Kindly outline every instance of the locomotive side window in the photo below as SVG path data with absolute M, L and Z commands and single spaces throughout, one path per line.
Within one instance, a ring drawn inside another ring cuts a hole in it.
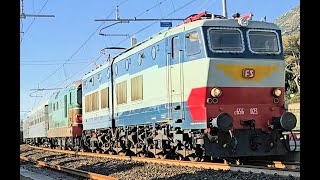
M 103 82 L 102 81 L 102 77 L 100 72 L 98 75 L 99 83 Z
M 91 94 L 86 96 L 85 97 L 85 112 L 90 112 L 91 110 Z
M 92 86 L 94 86 L 94 77 L 91 77 L 89 81 L 90 82 L 92 83 Z
M 172 40 L 172 59 L 174 59 L 178 58 L 179 54 L 180 46 L 180 42 L 179 37 L 173 37 Z
M 185 40 L 186 45 L 185 45 L 186 50 L 186 54 L 189 55 L 194 55 L 200 53 L 201 49 L 200 47 L 201 43 L 199 36 L 199 33 L 196 31 L 186 34 L 185 39 L 186 37 L 186 42 Z
M 231 28 L 209 28 L 208 31 L 209 42 L 209 46 L 210 50 L 216 53 L 241 53 L 244 51 L 243 42 L 243 37 L 241 32 L 239 29 Z
M 72 104 L 72 94 L 73 93 L 69 92 L 69 104 Z
M 127 81 L 126 81 L 119 83 L 116 85 L 117 97 L 117 104 L 126 104 L 127 102 Z
M 249 48 L 252 53 L 264 53 L 270 54 L 268 53 L 274 54 L 278 54 L 280 53 L 279 42 L 278 34 L 274 31 L 264 30 L 248 30 L 248 36 L 247 34 L 249 44 Z
M 79 85 L 77 91 L 77 102 L 80 106 L 81 108 L 82 104 L 82 85 Z
M 103 89 L 100 91 L 101 95 L 101 109 L 108 108 L 109 108 L 109 103 L 108 98 L 109 100 L 108 95 L 109 97 L 108 92 L 109 88 L 108 87 L 104 89 Z
M 92 105 L 92 111 L 100 110 L 99 109 L 99 92 L 94 92 L 96 93 L 93 93 L 91 97 L 92 97 L 92 101 L 91 99 Z
M 143 79 L 142 75 L 135 77 L 131 79 L 131 101 L 140 100 L 144 99 L 143 98 Z
M 67 95 L 65 95 L 64 98 L 64 117 L 67 117 L 68 110 L 67 109 Z
M 84 88 L 87 89 L 87 80 L 85 80 L 84 83 Z

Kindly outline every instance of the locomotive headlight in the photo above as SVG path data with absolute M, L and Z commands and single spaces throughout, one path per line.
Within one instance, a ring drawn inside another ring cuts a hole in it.
M 273 94 L 276 98 L 277 97 L 281 96 L 282 93 L 281 89 L 277 88 L 273 90 Z
M 222 92 L 223 91 L 219 88 L 216 87 L 211 89 L 211 93 L 212 97 L 217 97 L 221 96 Z

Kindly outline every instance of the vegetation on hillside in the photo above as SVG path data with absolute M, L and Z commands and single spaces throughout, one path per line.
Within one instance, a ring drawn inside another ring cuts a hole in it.
M 293 34 L 300 33 L 300 5 L 298 5 L 275 20 L 274 23 L 278 25 L 282 31 L 282 34 L 286 35 L 289 34 Z
M 296 33 L 298 34 L 294 34 L 283 36 L 283 43 L 285 62 L 285 69 L 286 75 L 285 74 L 286 83 L 285 81 L 286 89 L 286 94 L 300 94 L 300 33 Z
M 275 20 L 274 23 L 278 25 L 282 32 L 283 37 L 282 38 L 284 51 L 285 65 L 285 95 L 286 99 L 291 103 L 300 102 L 300 5 L 298 5 Z

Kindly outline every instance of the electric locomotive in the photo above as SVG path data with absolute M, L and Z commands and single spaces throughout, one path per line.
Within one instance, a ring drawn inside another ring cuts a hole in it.
M 190 16 L 179 26 L 165 30 L 127 49 L 103 65 L 88 73 L 82 78 L 83 90 L 83 148 L 90 151 L 114 154 L 134 154 L 140 156 L 167 158 L 171 157 L 181 159 L 186 158 L 197 161 L 206 157 L 213 158 L 271 156 L 282 156 L 288 153 L 288 141 L 282 136 L 283 132 L 290 131 L 296 126 L 296 117 L 291 113 L 287 111 L 287 106 L 284 100 L 284 61 L 281 34 L 280 29 L 273 23 L 254 21 L 247 17 L 234 17 L 234 19 L 227 19 L 221 16 L 203 12 L 197 15 Z

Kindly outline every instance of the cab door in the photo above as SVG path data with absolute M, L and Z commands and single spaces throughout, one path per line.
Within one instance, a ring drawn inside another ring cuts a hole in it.
M 184 45 L 183 37 L 182 33 L 177 35 L 171 36 L 167 38 L 166 59 L 166 64 L 167 66 L 166 71 L 167 97 L 168 119 L 172 120 L 183 119 L 183 112 L 184 106 L 183 99 L 183 69 L 184 53 L 183 49 Z

